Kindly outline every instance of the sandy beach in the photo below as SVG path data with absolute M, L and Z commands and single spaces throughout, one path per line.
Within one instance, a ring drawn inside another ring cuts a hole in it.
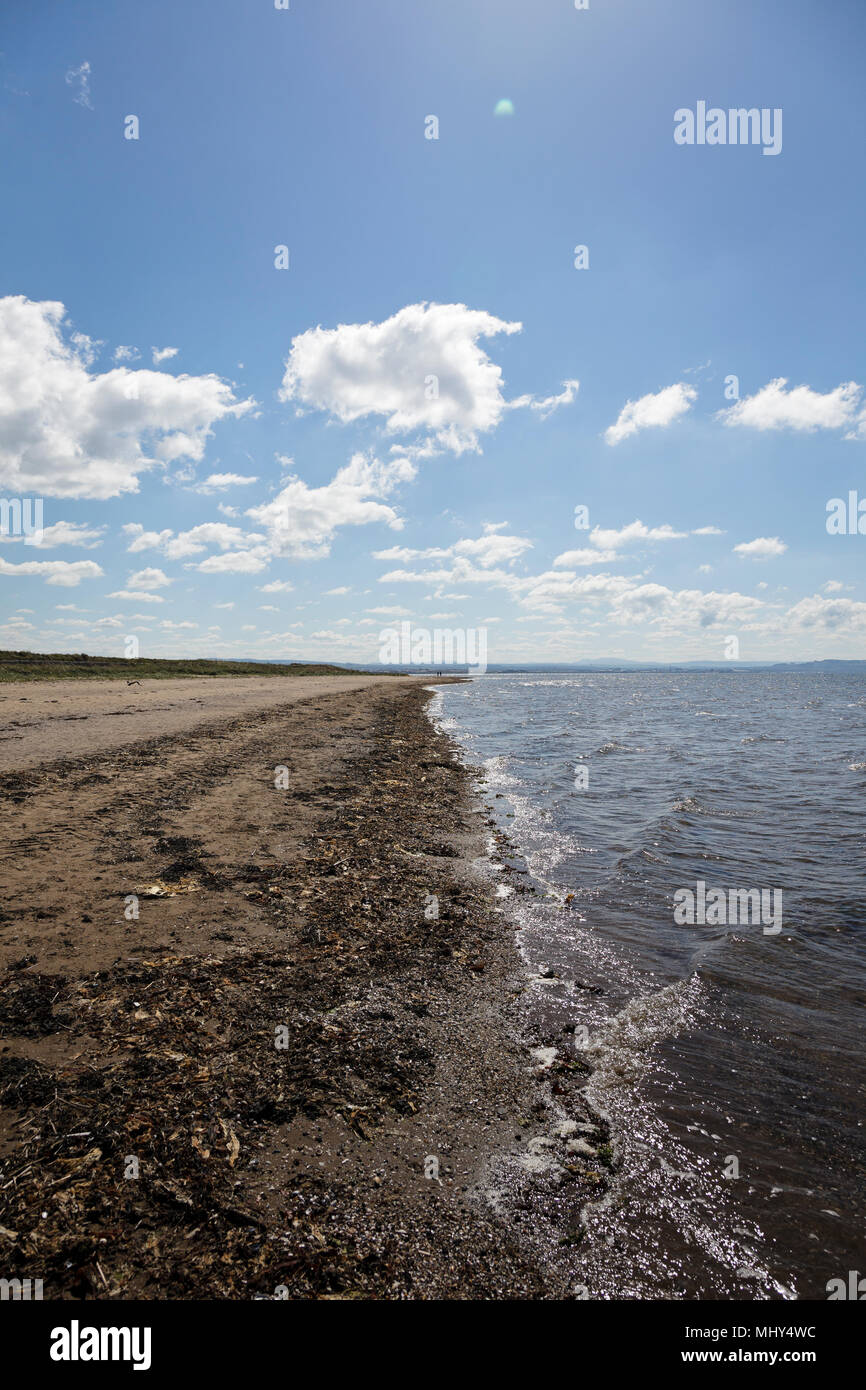
M 425 716 L 427 695 L 418 679 L 354 677 L 160 682 L 155 689 L 67 681 L 0 689 L 4 845 L 0 895 L 0 1245 L 8 1272 L 39 1270 L 47 1299 L 526 1298 L 574 1296 L 534 1252 L 532 1233 L 551 1199 L 531 1157 L 540 1144 L 561 1146 L 555 1202 L 559 1225 L 578 1241 L 581 1206 L 605 1190 L 602 1164 L 567 1155 L 564 1137 L 549 1138 L 563 1103 L 581 1117 L 575 1063 L 553 1071 L 534 1068 L 516 1009 L 523 983 L 512 927 L 476 866 L 492 830 L 449 741 Z M 491 1200 L 492 1173 L 511 1173 L 496 1201 Z
M 78 758 L 140 741 L 188 732 L 199 725 L 223 718 L 235 719 L 251 711 L 265 711 L 333 693 L 345 694 L 402 679 L 397 677 L 347 674 L 343 676 L 189 678 L 127 682 L 123 680 L 61 680 L 0 684 L 0 772 L 12 772 L 60 759 Z

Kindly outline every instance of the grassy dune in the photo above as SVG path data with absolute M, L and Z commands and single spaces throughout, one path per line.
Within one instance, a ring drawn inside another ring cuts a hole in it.
M 57 679 L 164 679 L 195 676 L 236 677 L 355 675 L 360 674 L 335 665 L 307 663 L 276 664 L 200 659 L 129 659 L 79 654 L 44 654 L 28 652 L 0 651 L 0 682 L 20 682 Z

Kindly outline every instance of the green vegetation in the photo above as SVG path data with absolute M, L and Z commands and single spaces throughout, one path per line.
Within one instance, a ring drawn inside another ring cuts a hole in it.
M 19 682 L 61 679 L 163 679 L 200 676 L 204 677 L 354 675 L 360 674 L 335 665 L 307 663 L 278 664 L 202 659 L 129 659 L 81 654 L 45 654 L 22 651 L 0 651 L 0 682 Z

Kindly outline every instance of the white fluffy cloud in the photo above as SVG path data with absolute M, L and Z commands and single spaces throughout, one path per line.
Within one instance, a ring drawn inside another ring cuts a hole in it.
M 760 537 L 748 542 L 734 545 L 734 552 L 745 558 L 763 559 L 780 556 L 787 550 L 787 545 L 777 537 Z
M 453 547 L 453 553 L 457 556 L 472 559 L 485 568 L 501 564 L 508 564 L 532 548 L 532 542 L 526 538 L 498 534 L 499 528 L 485 527 L 485 534 L 476 539 L 464 539 L 457 541 Z
M 855 382 L 844 383 L 827 393 L 816 392 L 804 384 L 786 391 L 787 378 L 778 378 L 773 380 L 754 395 L 743 399 L 724 411 L 719 412 L 719 416 L 727 426 L 744 426 L 762 431 L 786 429 L 803 432 L 811 432 L 818 429 L 835 429 L 850 425 L 854 420 L 862 388 Z
M 589 547 L 565 552 L 554 559 L 554 567 L 571 567 L 610 562 L 618 558 L 621 551 L 632 545 L 643 541 L 658 542 L 686 538 L 689 533 L 675 530 L 667 523 L 651 528 L 638 519 L 618 529 L 609 529 L 595 526 L 588 537 Z
M 76 587 L 83 579 L 100 577 L 103 572 L 99 565 L 91 561 L 80 561 L 70 562 L 57 560 L 47 561 L 27 561 L 16 564 L 0 559 L 0 574 L 16 577 L 27 576 L 43 576 L 48 584 L 66 587 Z
M 573 573 L 552 571 L 536 577 L 521 596 L 521 602 L 531 609 L 543 612 L 557 612 L 573 603 L 603 605 L 612 621 L 625 627 L 649 623 L 669 631 L 703 629 L 734 623 L 744 625 L 756 619 L 764 609 L 764 601 L 736 592 L 724 593 L 695 590 L 674 590 L 664 585 L 629 577 L 605 574 L 579 576 Z
M 395 562 L 406 562 L 413 559 L 448 558 L 453 554 L 452 548 L 434 547 L 423 549 L 395 546 L 382 550 L 373 552 L 372 558 L 379 561 Z
M 341 325 L 334 329 L 315 328 L 293 339 L 280 392 L 282 399 L 298 401 L 299 405 L 324 410 L 345 423 L 373 415 L 383 416 L 392 434 L 422 433 L 456 453 L 478 448 L 478 436 L 496 427 L 508 405 L 502 394 L 502 371 L 479 345 L 479 339 L 520 332 L 521 323 L 504 321 L 488 313 L 459 304 L 416 304 L 407 306 L 382 323 Z
M 206 574 L 223 573 L 238 573 L 257 574 L 267 568 L 271 557 L 264 548 L 260 548 L 212 555 L 197 566 L 199 572 Z
M 392 547 L 385 550 L 373 552 L 373 558 L 380 561 L 404 563 L 417 559 L 437 559 L 468 563 L 474 562 L 486 570 L 496 565 L 509 564 L 533 547 L 532 542 L 526 538 L 499 534 L 504 524 L 487 524 L 481 537 L 461 539 L 448 547 L 432 547 L 424 549 L 414 549 L 406 547 Z M 445 571 L 436 571 L 437 575 Z
M 257 476 L 243 475 L 232 473 L 216 473 L 210 475 L 196 486 L 196 491 L 205 494 L 226 490 L 231 487 L 248 486 L 254 484 L 258 481 Z
M 733 624 L 753 628 L 768 608 L 765 601 L 745 594 L 678 590 L 634 576 L 597 572 L 580 575 L 574 568 L 554 568 L 535 575 L 524 575 L 512 569 L 477 564 L 469 555 L 455 553 L 456 547 L 418 552 L 380 552 L 379 559 L 432 558 L 448 560 L 433 569 L 394 569 L 379 578 L 382 584 L 423 583 L 436 587 L 442 597 L 448 584 L 502 590 L 531 615 L 552 615 L 555 622 L 563 612 L 597 613 L 616 625 L 629 628 L 648 624 L 664 635 L 698 631 Z M 604 561 L 610 552 L 599 547 L 612 541 L 618 544 L 647 539 L 666 540 L 686 534 L 675 532 L 667 525 L 649 529 L 639 521 L 614 532 L 597 531 L 598 545 L 576 553 L 580 564 Z
M 508 401 L 504 397 L 502 371 L 479 344 L 479 339 L 521 332 L 522 325 L 461 304 L 420 303 L 406 306 L 382 323 L 344 324 L 334 329 L 313 328 L 293 339 L 279 395 L 303 407 L 324 410 L 345 424 L 370 416 L 382 416 L 390 433 L 419 436 L 405 451 L 416 458 L 428 457 L 443 448 L 458 453 L 480 449 L 479 437 L 497 427 L 505 411 L 529 407 L 544 419 L 556 410 L 573 402 L 580 385 L 576 379 L 566 380 L 560 393 L 539 398 L 528 394 Z
M 150 591 L 165 587 L 173 581 L 159 568 L 145 568 L 130 575 L 127 583 L 129 590 Z
M 828 599 L 818 594 L 801 600 L 790 609 L 787 616 L 790 623 L 799 629 L 818 629 L 828 632 L 866 634 L 866 603 L 845 598 Z
M 615 445 L 642 429 L 653 427 L 666 427 L 689 410 L 697 395 L 695 388 L 680 382 L 663 389 L 657 393 L 645 395 L 636 401 L 628 401 L 621 411 L 615 423 L 605 431 L 605 440 L 610 445 Z
M 723 593 L 694 590 L 673 590 L 659 584 L 644 584 L 628 590 L 618 597 L 613 606 L 614 620 L 627 625 L 645 620 L 662 622 L 674 627 L 694 629 L 736 624 L 744 625 L 760 613 L 764 606 L 762 601 L 736 592 Z
M 618 551 L 587 548 L 581 548 L 562 553 L 553 560 L 553 565 L 558 568 L 587 567 L 593 565 L 610 563 L 620 558 Z
M 509 409 L 528 407 L 540 414 L 542 419 L 546 419 L 559 408 L 571 404 L 575 398 L 580 386 L 579 380 L 574 379 L 563 381 L 563 389 L 559 394 L 541 398 L 525 395 L 515 399 L 509 403 Z
M 131 589 L 115 591 L 109 594 L 109 597 L 124 601 L 128 601 L 140 603 L 149 603 L 160 604 L 164 602 L 163 596 L 154 593 Z
M 129 539 L 128 550 L 135 553 L 154 548 L 171 560 L 202 556 L 210 547 L 221 552 L 202 559 L 196 568 L 202 573 L 262 573 L 275 557 L 320 558 L 327 555 L 339 527 L 382 522 L 396 530 L 404 525 L 398 513 L 381 499 L 415 476 L 415 464 L 401 454 L 385 462 L 357 453 L 329 482 L 314 488 L 292 473 L 284 478 L 279 492 L 267 502 L 246 510 L 261 529 L 250 531 L 222 522 L 203 523 L 179 534 L 169 529 L 148 532 L 140 523 L 128 523 L 121 528 Z M 264 586 L 264 592 L 289 591 L 292 586 L 286 581 Z
M 202 554 L 212 546 L 224 551 L 254 548 L 263 544 L 264 538 L 263 534 L 245 533 L 241 528 L 231 526 L 226 523 L 213 522 L 200 524 L 184 532 L 176 533 L 168 529 L 159 532 L 145 531 L 140 523 L 129 523 L 123 526 L 122 531 L 131 538 L 128 551 L 134 553 L 150 549 L 160 550 L 168 559 L 182 559 Z
M 11 536 L 0 533 L 0 543 L 23 543 L 30 549 L 47 549 L 68 546 L 90 549 L 96 548 L 102 541 L 104 527 L 93 529 L 82 523 L 59 521 L 38 531 L 27 537 Z
M 381 522 L 396 530 L 402 529 L 403 521 L 391 506 L 380 500 L 391 493 L 397 485 L 415 477 L 415 467 L 407 457 L 398 456 L 386 463 L 357 453 L 329 482 L 319 487 L 312 487 L 295 475 L 288 475 L 278 493 L 267 502 L 246 512 L 265 531 L 268 554 L 301 558 L 318 558 L 328 555 L 337 528 Z
M 229 385 L 213 375 L 195 377 L 119 367 L 101 374 L 91 372 L 92 346 L 81 336 L 64 339 L 65 309 L 59 302 L 32 302 L 21 295 L 0 299 L 0 485 L 15 492 L 64 497 L 106 498 L 138 490 L 138 473 L 175 459 L 200 460 L 213 425 L 223 418 L 245 414 L 255 402 L 236 400 Z
M 465 560 L 456 559 L 450 568 L 419 572 L 396 570 L 382 575 L 381 582 L 391 585 L 401 582 L 422 582 L 442 585 L 455 582 L 501 589 L 532 614 L 557 614 L 574 609 L 598 608 L 613 623 L 626 627 L 648 624 L 668 632 L 702 630 L 730 624 L 752 625 L 766 609 L 763 601 L 740 593 L 703 592 L 699 590 L 674 590 L 662 584 L 643 582 L 640 578 L 602 573 L 579 575 L 573 571 L 553 569 L 534 576 L 522 576 L 506 570 L 475 567 Z

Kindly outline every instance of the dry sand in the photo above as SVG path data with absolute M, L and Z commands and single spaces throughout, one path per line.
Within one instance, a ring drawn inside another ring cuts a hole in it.
M 467 775 L 424 714 L 427 697 L 417 680 L 362 677 L 180 681 L 128 697 L 110 682 L 0 688 L 32 724 L 6 728 L 0 916 L 0 1251 L 5 1274 L 43 1277 L 46 1298 L 493 1298 L 570 1296 L 569 1271 L 544 1253 L 578 1241 L 581 1204 L 605 1192 L 604 1127 L 596 1129 L 599 1159 L 570 1157 L 559 1129 L 565 1112 L 593 1125 L 579 1094 L 581 1067 L 566 1059 L 535 1075 L 516 1010 L 523 979 L 509 919 L 494 909 L 493 887 L 472 869 L 493 824 L 473 808 Z M 288 788 L 273 784 L 277 766 L 288 768 Z M 429 894 L 437 896 L 438 916 L 424 914 Z
M 123 680 L 69 680 L 0 684 L 0 772 L 33 767 L 62 758 L 74 758 L 147 739 L 175 735 L 213 719 L 238 717 L 255 710 L 266 710 L 327 694 L 364 690 L 376 684 L 419 679 L 363 675 L 331 677 L 206 677 L 148 680 L 129 685 Z

